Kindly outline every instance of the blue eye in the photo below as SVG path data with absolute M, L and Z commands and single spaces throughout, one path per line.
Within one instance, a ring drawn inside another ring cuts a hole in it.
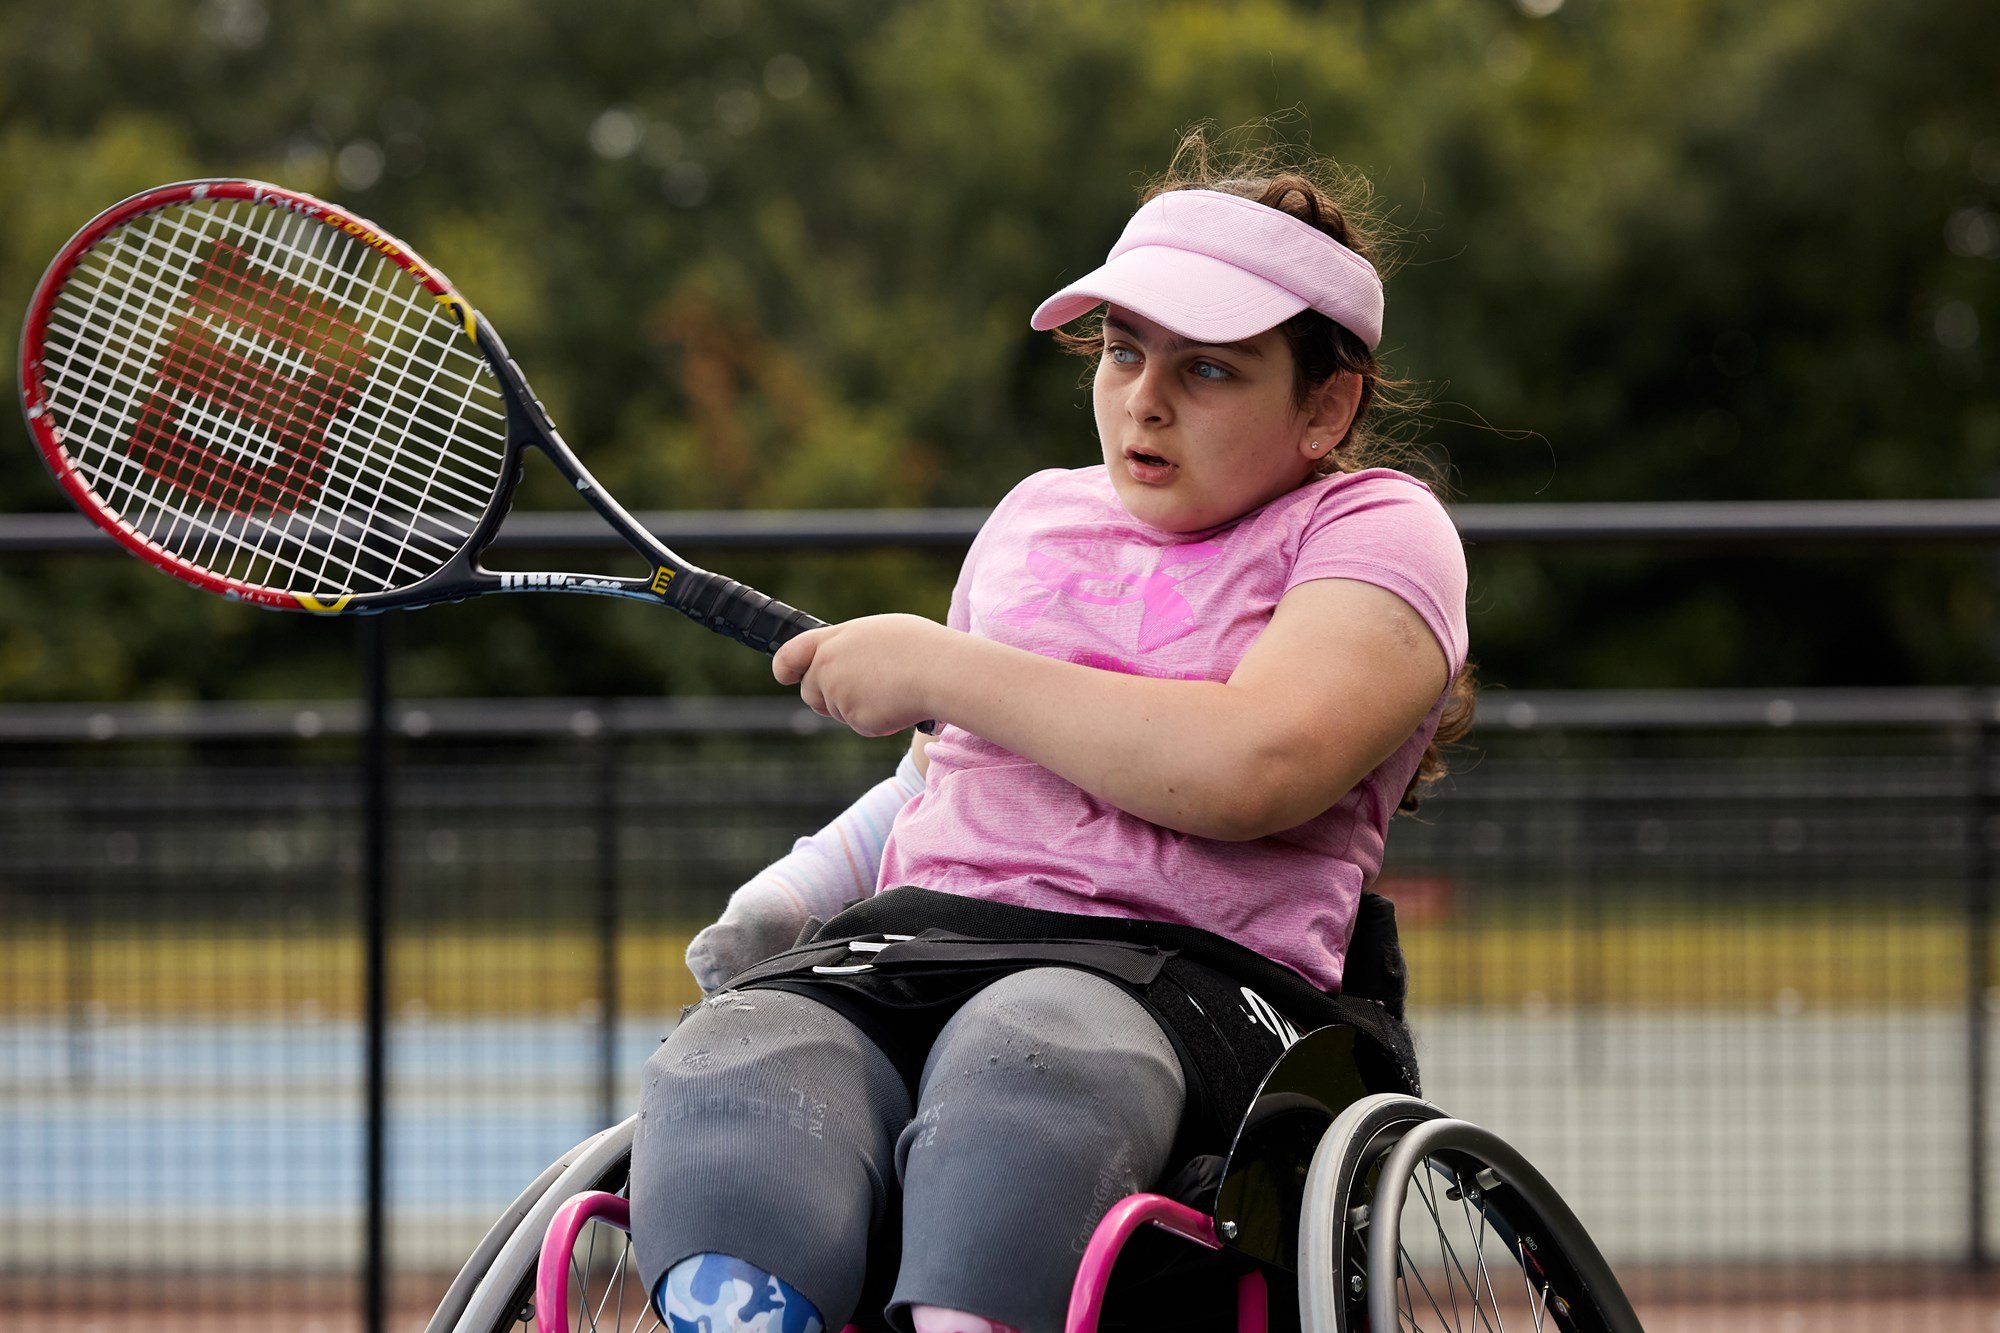
M 1114 363 L 1123 365 L 1135 363 L 1138 357 L 1137 350 L 1122 344 L 1114 344 L 1106 349 L 1106 354 Z
M 1211 380 L 1220 380 L 1229 378 L 1230 374 L 1227 370 L 1213 363 L 1205 361 L 1197 361 L 1191 366 L 1191 370 L 1200 378 Z

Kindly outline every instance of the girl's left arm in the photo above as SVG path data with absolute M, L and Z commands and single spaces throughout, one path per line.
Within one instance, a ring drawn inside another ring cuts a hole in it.
M 777 653 L 773 672 L 782 684 L 799 683 L 807 705 L 867 735 L 887 735 L 930 717 L 952 723 L 1041 765 L 1126 812 L 1187 834 L 1227 840 L 1253 839 L 1299 825 L 1330 808 L 1416 731 L 1449 683 L 1444 649 L 1413 607 L 1387 589 L 1355 580 L 1323 579 L 1298 585 L 1284 595 L 1268 624 L 1227 682 L 1164 680 L 1080 666 L 986 640 L 913 616 L 868 617 L 800 635 Z

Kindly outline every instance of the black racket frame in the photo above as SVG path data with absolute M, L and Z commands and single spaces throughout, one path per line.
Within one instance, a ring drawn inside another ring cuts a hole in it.
M 357 594 L 328 608 L 340 614 L 366 614 L 395 609 L 415 609 L 493 593 L 530 591 L 575 593 L 636 599 L 677 610 L 705 628 L 769 655 L 798 634 L 826 623 L 741 583 L 688 562 L 647 529 L 598 483 L 566 442 L 491 323 L 468 308 L 465 314 L 480 352 L 496 377 L 506 412 L 506 451 L 497 488 L 477 526 L 461 549 L 441 567 L 409 587 L 375 594 Z M 483 567 L 481 557 L 499 534 L 524 473 L 530 445 L 550 461 L 577 494 L 653 568 L 648 576 L 625 576 L 555 572 L 494 572 Z

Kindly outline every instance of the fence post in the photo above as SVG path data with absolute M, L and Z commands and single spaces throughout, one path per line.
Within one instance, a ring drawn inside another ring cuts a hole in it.
M 598 949 L 601 997 L 599 1040 L 600 1080 L 600 1123 L 608 1127 L 623 1118 L 618 1114 L 617 1032 L 620 1019 L 620 980 L 618 968 L 620 830 L 618 739 L 614 725 L 616 706 L 607 699 L 600 706 L 601 725 L 597 750 Z
M 1994 779 L 1995 759 L 2000 756 L 2000 691 L 1981 691 L 1977 696 L 1977 717 L 1972 736 L 1972 810 L 1967 873 L 1967 959 L 1968 1201 L 1968 1264 L 1976 1272 L 1984 1272 L 1994 1263 L 1986 1225 L 1988 1158 L 1987 1146 L 1989 997 L 1993 992 L 1992 934 L 1993 930 L 1994 838 L 2000 834 L 2000 783 Z
M 370 615 L 360 619 L 365 701 L 362 756 L 364 836 L 364 863 L 362 903 L 365 1083 L 363 1136 L 365 1208 L 363 1245 L 362 1324 L 367 1333 L 383 1333 L 387 1326 L 386 1207 L 387 1068 L 387 885 L 389 861 L 389 649 L 386 616 Z

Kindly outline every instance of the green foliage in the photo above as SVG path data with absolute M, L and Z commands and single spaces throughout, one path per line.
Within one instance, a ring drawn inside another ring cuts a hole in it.
M 1433 390 L 1423 439 L 1450 459 L 1459 498 L 1476 501 L 1980 496 L 2000 490 L 1993 347 L 2000 336 L 2000 101 L 1991 75 L 2000 11 L 1950 0 L 1684 0 L 1642 5 L 1457 0 L 1063 5 L 1052 0 L 539 5 L 520 0 L 357 0 L 319 8 L 248 0 L 76 0 L 0 14 L 0 307 L 19 311 L 49 255 L 92 212 L 145 185 L 192 175 L 247 174 L 330 195 L 391 228 L 446 271 L 498 327 L 591 467 L 633 508 L 989 505 L 1026 472 L 1096 456 L 1078 365 L 1025 327 L 1036 300 L 1097 262 L 1185 124 L 1234 125 L 1291 109 L 1271 130 L 1366 171 L 1406 236 L 1388 307 L 1390 365 Z M 1528 686 L 1909 683 L 1992 678 L 1994 567 L 1977 553 L 1619 555 L 1483 550 L 1473 551 L 1475 652 L 1488 678 Z M 181 591 L 124 562 L 74 558 L 0 566 L 0 698 L 345 693 L 351 678 L 342 626 L 253 613 Z M 762 662 L 644 607 L 528 597 L 398 620 L 405 688 L 423 693 L 766 689 Z M 952 562 L 922 556 L 726 557 L 713 560 L 822 615 L 944 608 Z M 61 506 L 15 423 L 0 450 L 0 506 L 20 512 Z M 531 476 L 525 507 L 574 504 L 552 476 Z

